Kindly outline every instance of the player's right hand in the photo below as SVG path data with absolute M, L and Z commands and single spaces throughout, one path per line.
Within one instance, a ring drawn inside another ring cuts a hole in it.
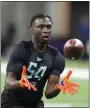
M 20 86 L 22 87 L 26 87 L 30 90 L 31 89 L 35 91 L 37 91 L 36 87 L 30 83 L 28 79 L 27 78 L 26 73 L 27 69 L 26 71 L 26 66 L 23 66 L 22 75 L 21 74 Z
M 80 87 L 80 85 L 75 83 L 71 82 L 68 80 L 70 76 L 72 73 L 71 69 L 67 74 L 66 77 L 65 77 L 61 80 L 59 84 L 56 85 L 56 87 L 59 91 L 60 89 L 65 95 L 67 91 L 68 92 L 73 95 L 78 92 L 76 88 L 76 87 Z

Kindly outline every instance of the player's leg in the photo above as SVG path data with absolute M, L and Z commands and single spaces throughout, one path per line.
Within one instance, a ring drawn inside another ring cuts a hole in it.
M 38 103 L 36 108 L 44 108 L 44 103 L 41 99 Z
M 16 105 L 16 103 L 11 104 L 11 101 L 10 103 L 4 102 L 6 101 L 2 102 L 1 100 L 1 108 L 28 108 L 20 105 Z
M 35 103 L 36 102 L 33 102 L 30 104 L 29 105 L 27 108 L 44 108 L 44 104 L 42 100 L 39 101 Z
M 10 108 L 26 108 L 28 107 L 20 106 L 13 106 Z
M 1 95 L 1 108 L 27 108 L 23 106 L 22 106 L 18 103 L 17 102 L 12 95 L 13 94 L 11 94 L 6 91 L 4 91 Z

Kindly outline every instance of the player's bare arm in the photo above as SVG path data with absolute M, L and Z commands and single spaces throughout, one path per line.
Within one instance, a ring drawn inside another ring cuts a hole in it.
M 9 89 L 14 89 L 21 88 L 20 83 L 20 81 L 18 80 L 16 80 L 16 76 L 14 72 L 7 72 L 6 76 L 6 80 L 5 83 L 6 89 L 11 90 Z
M 56 85 L 57 83 L 58 85 L 60 76 L 64 69 L 65 65 L 65 61 L 63 57 L 61 55 L 57 49 L 55 49 L 56 53 L 55 57 L 54 58 L 54 62 L 53 63 L 54 67 L 48 78 L 48 81 L 45 93 L 46 98 L 50 99 L 55 97 L 56 96 L 60 93 L 60 89 L 59 91 L 56 87 Z
M 61 91 L 56 89 L 56 85 L 59 81 L 59 77 L 55 75 L 50 75 L 48 79 L 47 85 L 45 93 L 46 98 L 49 99 L 53 98 L 59 94 L 60 92 Z
M 32 89 L 35 91 L 37 90 L 28 80 L 26 75 L 27 69 L 26 71 L 26 66 L 23 66 L 22 68 L 21 79 L 19 80 L 17 80 L 17 78 L 14 72 L 8 72 L 6 76 L 6 89 L 13 89 L 16 90 L 14 89 L 24 88 L 28 88 L 29 90 Z

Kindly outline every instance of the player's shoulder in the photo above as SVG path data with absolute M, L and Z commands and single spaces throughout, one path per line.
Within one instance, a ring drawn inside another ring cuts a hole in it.
M 61 54 L 57 48 L 50 45 L 49 44 L 50 51 L 53 56 L 53 60 L 52 58 L 53 62 L 52 61 L 53 65 L 53 70 L 54 68 L 53 72 L 54 70 L 54 75 L 59 75 L 57 76 L 61 75 L 59 74 L 63 72 L 65 65 L 65 59 L 62 54 Z
M 49 44 L 48 46 L 49 50 L 49 52 L 53 54 L 53 56 L 58 55 L 56 54 L 60 54 L 59 50 L 55 47 Z
M 23 40 L 18 43 L 19 44 L 24 45 L 31 44 L 31 41 L 25 41 Z
M 65 58 L 64 57 L 56 47 L 49 45 L 49 54 L 58 59 L 57 60 L 57 61 L 62 60 L 60 59 L 65 60 Z
M 19 42 L 16 46 L 20 47 L 27 48 L 31 46 L 31 41 L 25 41 L 23 40 Z

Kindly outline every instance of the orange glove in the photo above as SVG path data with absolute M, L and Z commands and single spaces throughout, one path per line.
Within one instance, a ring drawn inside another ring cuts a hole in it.
M 67 74 L 65 78 L 62 79 L 62 82 L 61 80 L 59 84 L 56 84 L 56 89 L 61 90 L 65 95 L 67 90 L 70 94 L 74 95 L 77 91 L 78 92 L 75 87 L 80 87 L 80 85 L 75 83 L 69 82 L 68 80 L 70 76 L 72 73 L 71 69 Z
M 29 90 L 32 89 L 35 91 L 37 91 L 36 87 L 31 84 L 28 80 L 26 74 L 26 66 L 23 66 L 23 69 L 20 82 L 20 86 L 23 87 L 27 87 Z

